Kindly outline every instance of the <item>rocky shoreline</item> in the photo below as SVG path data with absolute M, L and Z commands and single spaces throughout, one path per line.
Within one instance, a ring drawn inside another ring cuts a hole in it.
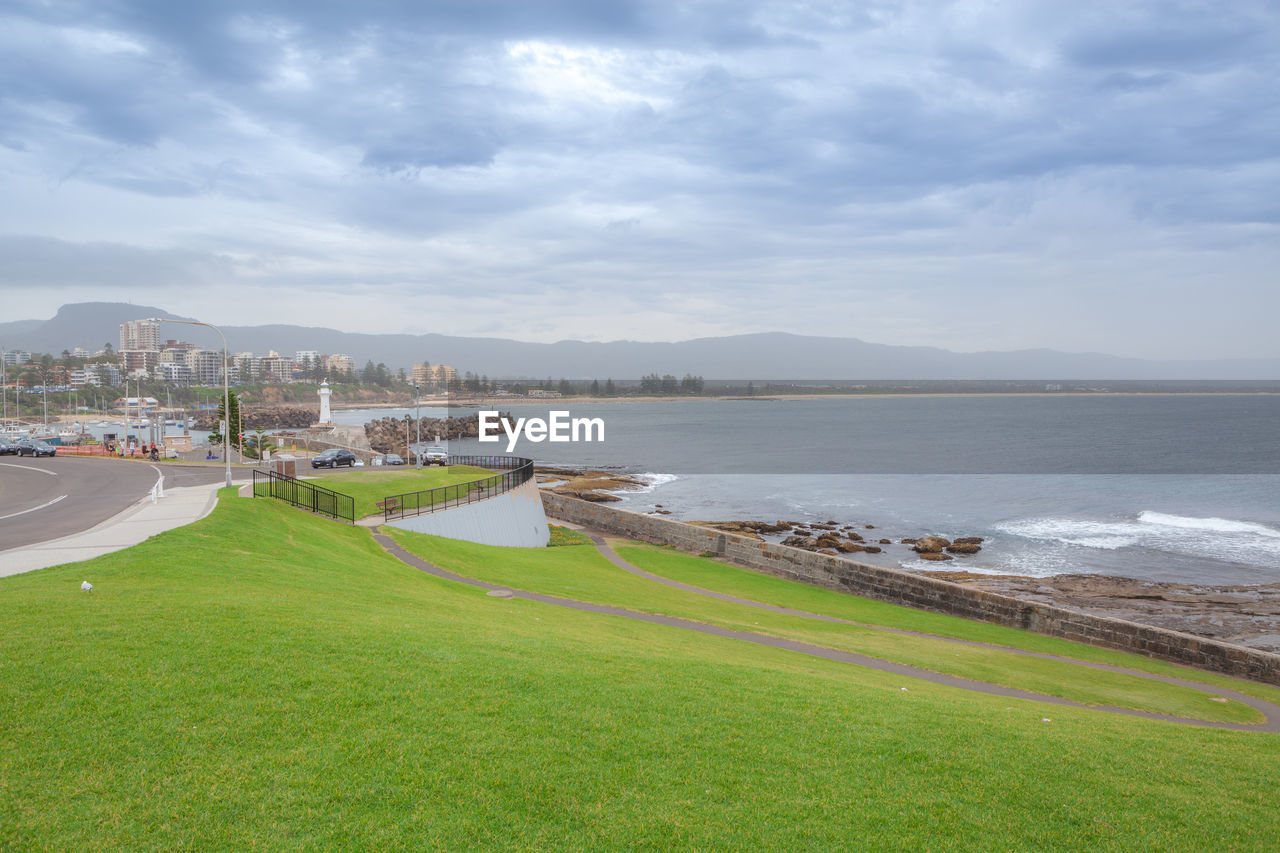
M 1008 595 L 1025 600 L 1045 603 L 1233 643 L 1280 654 L 1280 584 L 1225 586 L 1142 581 L 1129 578 L 1088 574 L 1070 574 L 1039 578 L 938 571 L 927 574 L 984 590 Z
M 1156 582 L 1093 574 L 1065 574 L 1042 578 L 974 573 L 962 569 L 925 571 L 921 573 L 1031 602 L 1048 604 L 1227 642 L 1280 654 L 1280 584 L 1237 586 Z M 879 554 L 902 546 L 903 557 L 940 562 L 980 552 L 983 540 L 979 537 L 962 537 L 950 540 L 930 535 L 894 540 L 873 534 L 875 524 L 859 523 L 738 520 L 685 522 L 754 538 L 857 560 L 860 554 Z M 571 471 L 572 476 L 551 482 L 553 491 L 590 500 L 620 500 L 616 495 L 589 491 L 591 483 L 617 491 L 647 485 L 634 478 L 598 471 Z M 657 504 L 654 514 L 671 515 L 671 510 Z M 543 474 L 549 481 L 559 469 L 544 469 Z

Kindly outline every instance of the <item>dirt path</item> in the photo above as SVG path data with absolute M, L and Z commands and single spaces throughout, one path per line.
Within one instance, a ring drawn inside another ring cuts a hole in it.
M 1262 724 L 1243 724 L 1195 720 L 1110 706 L 1091 706 L 1061 698 L 943 674 L 862 655 L 767 635 L 733 630 L 695 621 L 513 589 L 460 575 L 440 568 L 406 551 L 386 534 L 375 532 L 373 537 L 385 550 L 407 565 L 437 577 L 493 591 L 500 591 L 512 597 L 603 615 L 616 616 L 800 653 L 977 693 L 1204 727 L 1244 731 L 1280 733 L 1280 706 L 1227 689 L 1137 671 L 1012 649 L 1008 651 L 1066 661 L 1073 664 L 1118 672 L 1173 684 L 1234 700 L 1253 708 L 1264 716 Z M 836 618 L 754 602 L 675 582 L 644 571 L 622 560 L 599 535 L 592 534 L 597 549 L 617 567 L 650 580 L 691 592 L 749 606 L 826 621 L 846 622 Z M 878 628 L 895 633 L 909 634 L 913 632 Z M 936 637 L 941 640 L 960 643 L 968 642 Z

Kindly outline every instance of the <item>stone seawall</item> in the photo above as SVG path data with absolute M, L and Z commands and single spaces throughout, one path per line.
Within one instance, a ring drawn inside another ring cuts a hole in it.
M 1151 657 L 1280 686 L 1280 655 L 1273 654 L 1187 634 L 1014 598 L 904 571 L 875 566 L 628 511 L 542 491 L 541 496 L 547 515 L 624 537 L 674 547 L 696 554 L 708 553 L 765 573 L 891 603 L 1014 627 L 1079 642 L 1141 654 Z

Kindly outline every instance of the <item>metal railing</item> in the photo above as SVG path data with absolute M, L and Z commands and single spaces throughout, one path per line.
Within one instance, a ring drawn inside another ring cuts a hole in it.
M 519 457 L 499 456 L 449 456 L 447 465 L 465 465 L 493 469 L 507 469 L 500 473 L 468 482 L 421 491 L 390 496 L 379 502 L 385 521 L 419 515 L 488 499 L 514 489 L 533 478 L 533 460 Z
M 354 523 L 355 519 L 355 503 L 353 497 L 268 470 L 264 471 L 253 469 L 253 497 L 272 497 L 319 514 Z

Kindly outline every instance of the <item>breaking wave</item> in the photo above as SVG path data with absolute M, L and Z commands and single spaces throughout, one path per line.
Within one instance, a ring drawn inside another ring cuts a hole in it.
M 1025 540 L 1084 548 L 1112 551 L 1124 548 L 1137 548 L 1182 556 L 1239 562 L 1271 567 L 1280 567 L 1280 529 L 1261 523 L 1212 517 L 1202 518 L 1143 511 L 1133 518 L 1109 521 L 1045 517 L 1002 522 L 994 526 L 999 531 Z

